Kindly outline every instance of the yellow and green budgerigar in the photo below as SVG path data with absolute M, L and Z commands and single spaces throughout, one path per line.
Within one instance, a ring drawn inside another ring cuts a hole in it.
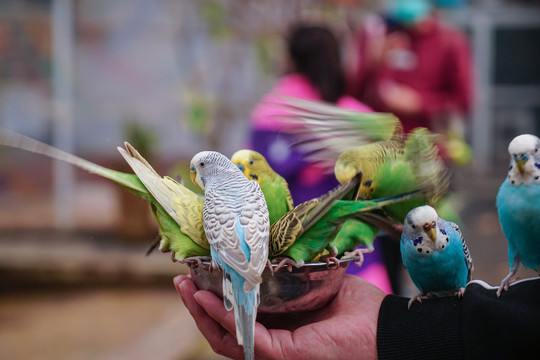
M 438 149 L 435 143 L 435 135 L 424 128 L 416 128 L 405 138 L 397 134 L 389 140 L 357 147 L 346 150 L 341 154 L 336 162 L 335 169 L 336 178 L 341 182 L 349 181 L 351 172 L 368 171 L 363 180 L 357 198 L 384 198 L 411 191 L 422 190 L 418 195 L 405 201 L 390 205 L 385 207 L 385 211 L 398 223 L 402 223 L 408 212 L 414 208 L 426 204 L 436 204 L 448 188 L 449 176 L 446 166 L 438 154 Z
M 151 212 L 158 226 L 161 238 L 160 247 L 161 252 L 172 252 L 172 260 L 183 261 L 197 261 L 202 256 L 210 256 L 209 245 L 203 229 L 202 215 L 204 200 L 192 191 L 170 177 L 161 177 L 139 153 L 129 144 L 125 142 L 125 149 L 117 148 L 136 174 L 125 173 L 106 168 L 21 134 L 0 128 L 0 145 L 17 148 L 43 155 L 66 162 L 112 181 L 129 191 L 142 198 L 149 201 Z
M 373 180 L 375 175 L 379 170 L 382 164 L 387 161 L 397 159 L 403 152 L 403 141 L 400 129 L 390 139 L 353 147 L 342 152 L 337 159 L 334 168 L 334 172 L 337 180 L 341 183 L 347 182 L 361 170 L 363 175 L 362 183 L 358 186 L 358 191 L 355 197 L 356 199 L 363 198 L 368 198 L 374 190 Z
M 248 179 L 257 181 L 264 194 L 266 202 L 268 207 L 271 225 L 278 221 L 282 216 L 293 208 L 293 200 L 286 180 L 272 169 L 263 155 L 255 151 L 247 149 L 243 149 L 236 152 L 232 155 L 231 160 L 243 173 Z
M 284 98 L 287 111 L 287 121 L 293 125 L 284 130 L 292 133 L 299 139 L 293 146 L 306 153 L 306 159 L 325 165 L 332 165 L 335 175 L 340 183 L 345 183 L 354 177 L 361 170 L 363 174 L 362 184 L 359 188 L 358 198 L 377 198 L 386 197 L 422 188 L 426 190 L 421 195 L 385 208 L 396 222 L 402 223 L 406 215 L 412 208 L 425 204 L 435 204 L 447 190 L 449 179 L 448 173 L 443 161 L 438 155 L 438 149 L 436 145 L 441 139 L 424 128 L 418 128 L 406 136 L 402 133 L 402 125 L 398 118 L 391 114 L 355 111 L 339 108 L 332 105 L 291 98 Z

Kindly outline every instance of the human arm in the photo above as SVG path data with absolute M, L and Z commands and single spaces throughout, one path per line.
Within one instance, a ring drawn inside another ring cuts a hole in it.
M 496 288 L 481 282 L 473 282 L 468 285 L 463 298 L 451 297 L 426 300 L 407 309 L 408 298 L 392 295 L 385 296 L 378 288 L 358 277 L 347 275 L 342 288 L 334 300 L 323 309 L 305 314 L 268 315 L 260 317 L 255 329 L 255 353 L 258 358 L 267 359 L 300 358 L 328 358 L 329 354 L 336 357 L 355 358 L 403 359 L 508 358 L 526 358 L 532 353 L 538 353 L 540 345 L 537 338 L 537 329 L 540 322 L 540 278 L 530 279 L 513 284 L 500 298 L 495 297 Z M 180 276 L 173 280 L 183 300 L 203 334 L 216 352 L 234 358 L 241 358 L 243 354 L 234 337 L 234 315 L 225 310 L 221 301 L 214 295 L 206 291 L 198 291 L 189 277 Z
M 385 294 L 374 285 L 356 276 L 346 275 L 341 289 L 335 298 L 323 309 L 305 313 L 259 316 L 255 331 L 255 358 L 266 359 L 307 359 L 354 358 L 360 355 L 365 359 L 376 359 L 376 328 L 379 307 Z M 186 306 L 194 318 L 200 330 L 217 353 L 236 359 L 243 358 L 242 348 L 238 346 L 235 337 L 234 315 L 226 311 L 221 300 L 208 291 L 198 291 L 189 277 L 180 275 L 173 281 Z
M 492 358 L 529 358 L 530 354 L 539 353 L 540 344 L 538 340 L 538 324 L 540 320 L 540 278 L 515 283 L 501 298 L 497 298 L 495 293 L 497 289 L 482 282 L 472 282 L 467 287 L 463 299 L 451 297 L 432 299 L 414 305 L 407 311 L 407 298 L 390 295 L 385 298 L 381 306 L 378 319 L 377 343 L 379 359 L 451 359 L 462 358 L 469 359 Z

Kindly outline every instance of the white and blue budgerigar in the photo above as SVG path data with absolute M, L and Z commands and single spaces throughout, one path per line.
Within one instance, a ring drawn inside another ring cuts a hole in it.
M 516 273 L 521 262 L 526 267 L 534 270 L 540 273 L 540 139 L 536 136 L 528 134 L 516 136 L 510 143 L 508 149 L 510 156 L 510 166 L 507 177 L 499 189 L 496 200 L 497 209 L 501 226 L 508 243 L 508 255 L 510 270 L 509 274 L 503 279 L 496 295 L 501 296 L 502 291 L 507 290 L 511 279 Z
M 413 208 L 407 215 L 404 224 L 401 239 L 401 254 L 403 262 L 413 282 L 421 292 L 411 299 L 408 304 L 410 308 L 415 301 L 421 301 L 426 298 L 458 295 L 459 298 L 464 294 L 466 283 L 470 281 L 472 269 L 472 260 L 467 246 L 457 224 L 439 218 L 434 208 L 428 205 Z
M 229 311 L 234 308 L 237 342 L 243 346 L 246 359 L 254 359 L 254 329 L 259 301 L 259 288 L 262 281 L 261 275 L 267 263 L 269 238 L 269 215 L 264 196 L 257 182 L 246 178 L 236 165 L 219 152 L 204 151 L 195 155 L 191 161 L 190 172 L 192 181 L 206 191 L 203 212 L 204 229 L 210 246 L 213 267 L 218 265 L 223 271 L 223 293 L 225 306 Z

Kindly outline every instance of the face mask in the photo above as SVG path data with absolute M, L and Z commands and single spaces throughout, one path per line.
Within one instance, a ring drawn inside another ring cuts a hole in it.
M 390 21 L 403 25 L 406 25 L 414 23 L 428 16 L 431 10 L 431 3 L 427 0 L 390 0 L 386 10 L 387 15 Z

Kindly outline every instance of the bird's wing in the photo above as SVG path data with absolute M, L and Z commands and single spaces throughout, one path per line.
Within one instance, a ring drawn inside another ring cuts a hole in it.
M 443 159 L 439 156 L 438 149 L 436 145 L 437 136 L 424 128 L 416 128 L 409 135 L 405 143 L 404 151 L 404 155 L 416 176 L 419 188 L 430 189 L 426 193 L 428 203 L 433 204 L 441 197 L 445 194 L 448 189 L 450 175 L 447 168 L 444 163 Z
M 377 141 L 390 139 L 395 132 L 402 128 L 399 119 L 392 114 L 386 113 L 364 112 L 343 109 L 326 103 L 316 102 L 289 97 L 282 97 L 284 103 L 279 103 L 286 111 L 286 115 L 279 115 L 285 119 L 286 124 L 284 131 L 295 135 L 299 140 L 292 145 L 305 154 L 307 160 L 318 164 L 324 167 L 332 166 L 338 156 L 348 148 Z
M 284 177 L 279 176 L 279 181 L 281 182 L 281 186 L 286 190 L 286 200 L 288 207 L 288 209 L 289 211 L 293 209 L 294 205 L 291 193 L 290 192 L 287 181 L 283 178 Z
M 347 194 L 357 187 L 362 180 L 362 173 L 358 173 L 351 181 L 339 185 L 325 194 L 315 199 L 309 200 L 300 204 L 287 213 L 279 220 L 273 224 L 270 230 L 270 244 L 272 257 L 278 255 L 285 251 L 306 231 L 325 215 L 332 206 L 336 200 L 340 200 Z
M 468 274 L 467 278 L 467 282 L 471 281 L 472 272 L 474 268 L 472 258 L 470 254 L 470 252 L 460 229 L 459 228 L 457 224 L 448 221 L 448 222 L 453 229 L 457 232 L 461 239 L 464 256 L 465 261 L 467 265 Z
M 194 193 L 179 183 L 170 178 L 162 178 L 152 167 L 127 141 L 125 144 L 126 149 L 118 148 L 119 151 L 141 181 L 156 200 L 169 215 L 194 242 L 205 248 L 209 248 L 209 244 L 206 241 L 202 223 L 202 210 L 204 201 Z
M 245 226 L 244 231 L 244 235 L 245 241 L 249 247 L 250 251 L 250 263 L 257 275 L 261 274 L 267 262 L 268 257 L 269 221 L 268 210 L 265 201 L 264 195 L 257 182 L 253 180 L 249 182 L 247 192 L 254 195 L 249 197 L 249 201 L 245 202 L 240 215 L 240 219 L 241 225 Z
M 163 184 L 172 191 L 173 195 L 174 207 L 170 208 L 171 198 L 167 199 L 167 205 L 169 210 L 176 209 L 173 219 L 178 223 L 182 224 L 181 228 L 183 232 L 187 234 L 194 242 L 203 247 L 209 249 L 209 246 L 204 229 L 202 216 L 204 204 L 204 199 L 170 177 L 163 177 Z
M 256 241 L 255 239 L 260 240 L 264 237 L 261 230 L 257 229 L 259 218 L 257 206 L 259 206 L 259 201 L 245 202 L 240 217 L 231 207 L 228 196 L 223 196 L 215 189 L 206 189 L 205 202 L 203 213 L 204 227 L 208 241 L 221 260 L 229 267 L 242 276 L 249 284 L 254 285 L 261 282 L 260 273 L 252 266 L 249 258 L 253 253 L 260 262 L 260 252 L 258 249 L 252 250 L 248 243 Z M 246 241 L 250 236 L 254 236 L 254 238 Z
M 317 206 L 318 203 L 316 199 L 313 199 L 300 204 L 292 210 L 288 212 L 270 228 L 270 252 L 273 258 L 274 257 L 281 254 L 288 249 L 305 230 L 303 226 L 304 219 L 305 219 L 313 208 Z

